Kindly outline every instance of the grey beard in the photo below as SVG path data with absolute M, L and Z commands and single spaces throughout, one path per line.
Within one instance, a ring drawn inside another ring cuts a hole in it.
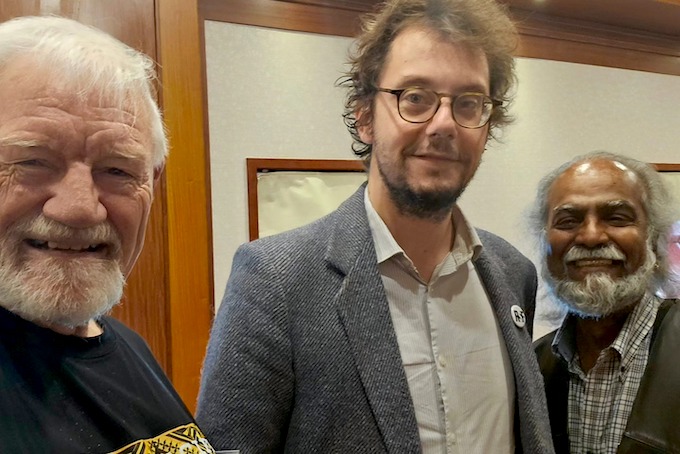
M 559 303 L 569 311 L 583 318 L 599 318 L 622 311 L 636 304 L 650 288 L 653 282 L 654 268 L 656 261 L 656 256 L 648 243 L 645 261 L 635 273 L 618 279 L 612 279 L 609 275 L 602 273 L 595 273 L 587 276 L 584 281 L 574 281 L 567 279 L 555 279 L 544 265 L 542 272 L 544 278 L 550 291 Z
M 31 322 L 47 325 L 58 325 L 69 328 L 87 325 L 88 321 L 109 312 L 121 299 L 125 282 L 119 264 L 113 257 L 119 257 L 121 245 L 111 226 L 103 224 L 97 227 L 80 230 L 72 229 L 39 215 L 33 218 L 28 218 L 4 232 L 0 240 L 0 306 Z M 21 261 L 16 239 L 26 236 L 25 231 L 36 237 L 79 237 L 85 242 L 108 242 L 113 250 L 110 258 L 90 259 L 85 262 L 67 260 L 51 257 Z

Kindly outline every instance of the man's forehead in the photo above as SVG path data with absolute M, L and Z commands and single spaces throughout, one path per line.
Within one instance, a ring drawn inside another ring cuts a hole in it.
M 558 211 L 591 209 L 608 210 L 627 207 L 636 211 L 645 211 L 644 200 L 644 189 L 639 178 L 630 168 L 617 161 L 600 159 L 576 163 L 559 175 L 548 189 L 547 208 L 552 214 Z
M 622 177 L 626 176 L 632 178 L 636 178 L 635 174 L 629 167 L 617 160 L 603 159 L 596 159 L 579 162 L 573 165 L 564 173 L 566 174 L 571 169 L 575 175 L 583 175 L 589 172 L 600 172 L 609 170 L 613 172 L 620 171 Z
M 49 58 L 34 54 L 27 54 L 14 57 L 0 69 L 0 86 L 7 86 L 7 90 L 1 90 L 3 103 L 23 100 L 39 100 L 47 106 L 58 107 L 64 103 L 77 102 L 88 104 L 93 107 L 106 109 L 113 108 L 130 113 L 136 116 L 147 110 L 146 104 L 142 100 L 138 93 L 132 93 L 130 89 L 120 89 L 118 85 L 101 75 L 95 75 L 96 71 L 75 73 L 64 64 L 51 63 Z M 21 91 L 12 88 L 17 86 L 29 88 Z
M 590 194 L 592 189 L 641 193 L 643 189 L 641 181 L 633 170 L 618 161 L 599 159 L 575 163 L 556 178 L 550 187 L 549 191 L 583 193 Z

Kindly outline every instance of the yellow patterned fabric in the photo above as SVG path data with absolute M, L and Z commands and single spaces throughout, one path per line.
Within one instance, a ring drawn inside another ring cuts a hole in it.
M 136 441 L 118 450 L 112 452 L 109 454 L 215 454 L 215 451 L 195 423 L 191 423 L 170 430 L 156 437 L 149 439 Z

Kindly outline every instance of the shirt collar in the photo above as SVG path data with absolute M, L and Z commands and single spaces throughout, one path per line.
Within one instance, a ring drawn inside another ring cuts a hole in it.
M 652 329 L 661 300 L 655 296 L 647 293 L 627 318 L 621 330 L 610 347 L 618 352 L 621 357 L 621 365 L 625 368 L 635 356 L 642 342 Z M 575 327 L 578 316 L 570 313 L 565 318 L 557 332 L 552 344 L 552 349 L 554 353 L 563 359 L 569 364 L 573 363 L 576 353 Z
M 621 364 L 623 368 L 627 367 L 635 356 L 642 342 L 651 331 L 661 302 L 659 298 L 650 294 L 646 294 L 638 305 L 634 309 L 629 316 L 624 324 L 620 333 L 612 344 L 612 348 L 616 350 L 621 356 Z
M 375 247 L 378 263 L 381 263 L 396 255 L 406 255 L 394 238 L 386 225 L 371 203 L 368 192 L 368 187 L 364 192 L 364 199 L 366 212 Z M 452 216 L 456 234 L 454 240 L 452 250 L 452 254 L 467 255 L 472 255 L 472 260 L 475 260 L 481 252 L 483 246 L 476 231 L 467 220 L 458 206 L 454 205 Z

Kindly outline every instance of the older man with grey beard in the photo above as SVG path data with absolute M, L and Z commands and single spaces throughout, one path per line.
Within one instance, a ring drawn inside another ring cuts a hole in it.
M 676 206 L 658 173 L 645 163 L 616 154 L 597 152 L 575 158 L 546 176 L 540 184 L 532 218 L 532 225 L 541 245 L 544 256 L 543 277 L 556 300 L 568 311 L 560 328 L 537 341 L 535 347 L 545 382 L 554 444 L 558 453 L 644 453 L 679 452 L 680 448 L 680 369 L 674 360 L 680 345 L 680 303 L 659 298 L 655 291 L 666 278 L 666 251 L 659 245 L 666 245 Z
M 17 18 L 0 24 L 0 248 L 0 453 L 115 453 L 166 452 L 204 454 L 215 452 L 198 428 L 191 415 L 142 338 L 106 313 L 120 301 L 125 281 L 141 251 L 155 187 L 161 175 L 168 150 L 158 105 L 154 102 L 155 82 L 154 63 L 146 56 L 101 31 L 68 19 L 50 16 Z

